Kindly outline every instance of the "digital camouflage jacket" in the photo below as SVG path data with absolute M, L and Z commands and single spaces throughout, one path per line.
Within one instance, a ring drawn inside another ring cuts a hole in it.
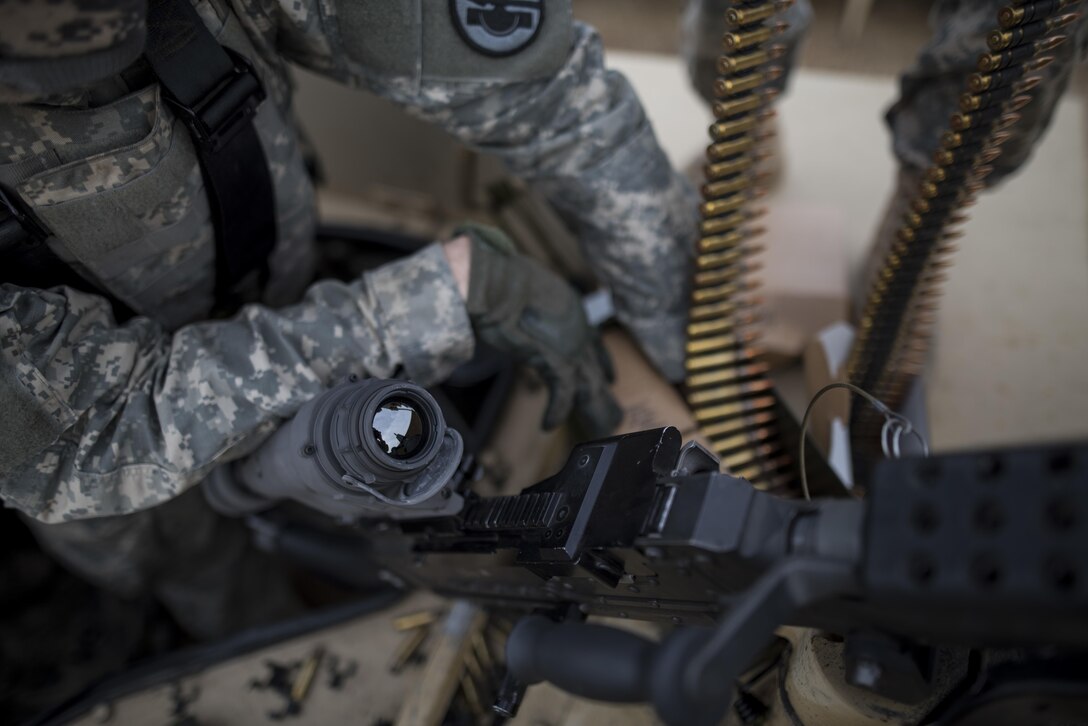
M 292 116 L 288 61 L 384 97 L 447 130 L 471 148 L 496 155 L 548 197 L 582 241 L 599 277 L 612 288 L 619 316 L 667 373 L 679 376 L 690 250 L 695 231 L 695 201 L 688 186 L 672 171 L 629 83 L 604 65 L 602 45 L 594 30 L 572 20 L 569 0 L 520 3 L 519 32 L 503 35 L 464 21 L 478 3 L 459 0 L 199 0 L 196 10 L 220 43 L 242 54 L 253 64 L 269 95 L 254 119 L 274 180 L 278 237 L 265 299 L 229 319 L 209 320 L 214 284 L 214 236 L 198 161 L 190 137 L 139 60 L 145 34 L 144 0 L 16 0 L 0 4 L 0 182 L 16 191 L 54 235 L 49 244 L 58 255 L 134 309 L 139 315 L 119 326 L 104 298 L 66 288 L 31 289 L 6 281 L 0 289 L 0 492 L 5 502 L 42 521 L 53 522 L 133 512 L 162 503 L 198 482 L 214 467 L 249 452 L 308 399 L 349 373 L 388 377 L 400 368 L 417 381 L 434 382 L 472 354 L 473 338 L 463 303 L 438 245 L 345 284 L 328 280 L 309 285 L 313 263 L 314 201 Z

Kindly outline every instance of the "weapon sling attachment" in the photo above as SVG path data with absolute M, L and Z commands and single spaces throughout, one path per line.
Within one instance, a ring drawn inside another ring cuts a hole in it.
M 266 92 L 245 58 L 217 42 L 188 0 L 153 0 L 149 6 L 145 57 L 162 88 L 164 98 L 188 130 L 196 148 L 211 211 L 216 244 L 216 314 L 228 314 L 240 304 L 257 298 L 268 278 L 268 259 L 276 243 L 275 195 L 265 155 L 252 120 Z M 0 260 L 4 264 L 5 278 L 24 286 L 44 288 L 62 284 L 100 294 L 110 300 L 119 321 L 135 315 L 128 306 L 65 263 L 47 244 L 51 233 L 12 188 L 0 187 Z

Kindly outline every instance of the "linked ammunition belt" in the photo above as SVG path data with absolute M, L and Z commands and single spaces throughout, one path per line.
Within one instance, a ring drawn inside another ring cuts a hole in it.
M 792 460 L 779 439 L 768 371 L 758 348 L 756 282 L 751 279 L 759 246 L 752 241 L 761 233 L 750 224 L 763 213 L 753 203 L 762 194 L 754 169 L 761 158 L 760 129 L 771 116 L 775 93 L 765 86 L 782 72 L 773 63 L 786 52 L 774 39 L 786 26 L 774 20 L 793 0 L 764 1 L 738 0 L 725 13 L 729 30 L 723 38 L 724 54 L 719 58 L 714 115 L 703 196 L 702 220 L 687 339 L 687 401 L 726 469 L 762 487 L 782 487 L 793 483 Z M 984 181 L 1041 78 L 1036 73 L 1054 60 L 1046 54 L 1066 39 L 1057 32 L 1079 16 L 1066 12 L 1080 0 L 1043 0 L 1035 3 L 1017 2 L 999 12 L 998 27 L 987 36 L 990 51 L 982 56 L 938 150 L 918 189 L 912 191 L 903 223 L 873 284 L 847 366 L 847 379 L 895 408 L 901 406 L 927 355 L 942 282 L 967 208 L 983 188 Z M 851 425 L 855 446 L 877 441 L 885 418 L 859 402 L 853 408 Z
M 723 38 L 724 54 L 719 58 L 714 115 L 703 196 L 701 229 L 687 335 L 687 399 L 701 428 L 726 470 L 761 487 L 780 487 L 792 481 L 791 458 L 779 439 L 767 366 L 757 345 L 758 301 L 753 294 L 758 285 L 751 276 L 758 269 L 752 259 L 761 249 L 754 241 L 762 231 L 751 225 L 762 213 L 754 204 L 762 194 L 756 169 L 765 152 L 761 148 L 761 130 L 773 113 L 769 107 L 776 94 L 766 86 L 782 73 L 773 63 L 786 52 L 774 39 L 786 26 L 775 21 L 775 16 L 790 5 L 792 0 L 764 2 L 736 1 L 726 14 L 729 30 Z
M 907 205 L 903 223 L 871 287 L 847 367 L 846 379 L 895 408 L 900 407 L 924 365 L 933 331 L 938 296 L 960 232 L 954 229 L 967 220 L 962 211 L 973 204 L 1003 145 L 1013 135 L 1020 111 L 1031 101 L 1031 91 L 1042 79 L 1036 73 L 1054 60 L 1047 54 L 1066 39 L 1056 32 L 1077 19 L 1078 14 L 1065 12 L 1080 0 L 1045 0 L 1033 3 L 1019 2 L 1000 10 L 997 28 L 988 35 L 989 52 L 981 56 L 954 115 L 931 164 Z M 851 432 L 860 457 L 865 457 L 878 438 L 884 417 L 858 402 L 851 411 Z

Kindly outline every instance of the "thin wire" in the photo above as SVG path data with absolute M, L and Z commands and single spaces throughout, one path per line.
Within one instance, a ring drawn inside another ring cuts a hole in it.
M 837 389 L 844 389 L 863 397 L 879 412 L 885 417 L 885 422 L 881 430 L 881 445 L 885 458 L 901 459 L 901 439 L 904 434 L 911 435 L 919 442 L 925 457 L 929 456 L 929 445 L 921 432 L 917 430 L 909 419 L 893 411 L 885 404 L 868 392 L 853 384 L 842 382 L 835 382 L 822 387 L 811 399 L 804 414 L 801 425 L 800 436 L 799 468 L 803 495 L 807 501 L 811 501 L 811 495 L 808 483 L 805 456 L 808 427 L 812 411 L 820 398 L 829 391 Z

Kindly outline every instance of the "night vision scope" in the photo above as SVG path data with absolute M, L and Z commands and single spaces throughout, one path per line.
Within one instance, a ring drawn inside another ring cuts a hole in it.
M 447 426 L 438 403 L 424 388 L 406 381 L 353 378 L 310 401 L 250 457 L 215 471 L 205 486 L 207 499 L 220 512 L 236 515 L 263 510 L 279 500 L 291 499 L 340 518 L 380 517 L 405 518 L 457 513 L 463 501 L 448 485 L 461 465 L 464 444 L 459 434 Z

